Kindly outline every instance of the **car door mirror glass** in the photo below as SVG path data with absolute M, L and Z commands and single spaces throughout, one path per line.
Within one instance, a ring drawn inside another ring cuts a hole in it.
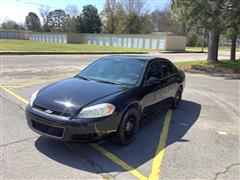
M 161 79 L 156 77 L 150 77 L 147 81 L 146 83 L 149 85 L 158 84 L 160 83 Z

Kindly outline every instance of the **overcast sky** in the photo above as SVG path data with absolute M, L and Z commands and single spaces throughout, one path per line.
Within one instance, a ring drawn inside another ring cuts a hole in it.
M 15 21 L 18 23 L 24 23 L 25 19 L 25 18 L 30 11 L 37 13 L 39 16 L 39 7 L 41 7 L 41 5 L 49 6 L 50 10 L 59 9 L 65 9 L 65 8 L 68 4 L 72 5 L 76 5 L 79 9 L 80 11 L 82 10 L 82 6 L 89 4 L 95 5 L 99 12 L 102 10 L 105 2 L 105 0 L 68 0 L 70 1 L 64 0 L 0 0 L 0 23 L 6 19 L 10 19 Z M 163 9 L 168 6 L 171 0 L 147 0 L 146 3 L 146 7 L 150 10 L 157 8 Z

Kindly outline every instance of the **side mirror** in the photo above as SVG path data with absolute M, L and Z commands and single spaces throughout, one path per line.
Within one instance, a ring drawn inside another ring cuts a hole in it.
M 159 84 L 161 80 L 159 79 L 161 78 L 151 77 L 146 81 L 146 85 L 154 85 Z

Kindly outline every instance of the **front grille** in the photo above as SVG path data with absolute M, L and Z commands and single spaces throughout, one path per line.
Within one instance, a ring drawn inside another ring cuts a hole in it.
M 50 126 L 39 122 L 34 120 L 32 120 L 32 127 L 36 130 L 42 133 L 49 135 L 58 137 L 62 137 L 63 135 L 63 131 L 64 129 L 62 128 Z
M 98 135 L 94 133 L 92 134 L 72 134 L 71 137 L 72 140 L 91 140 L 99 138 L 98 137 Z
M 50 112 L 52 113 L 47 113 L 49 114 L 61 116 L 67 117 L 71 117 L 71 113 L 64 112 L 54 111 Z M 33 108 L 46 113 L 46 109 L 47 110 L 49 109 L 42 107 L 35 105 L 34 104 Z

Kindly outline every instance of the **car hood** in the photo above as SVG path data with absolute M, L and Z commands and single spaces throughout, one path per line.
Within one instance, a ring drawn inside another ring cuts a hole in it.
M 97 82 L 93 81 L 84 80 L 79 78 L 73 78 L 64 80 L 51 84 L 44 88 L 40 90 L 33 104 L 42 108 L 60 112 L 70 113 L 72 114 L 77 112 L 83 107 L 93 102 L 105 97 L 124 90 L 125 88 L 119 85 L 110 84 Z

